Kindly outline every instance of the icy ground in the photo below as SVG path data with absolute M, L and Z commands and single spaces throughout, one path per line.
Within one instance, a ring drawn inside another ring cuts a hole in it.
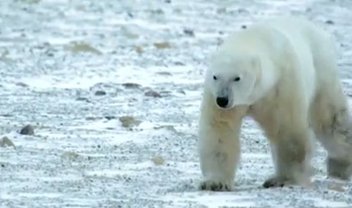
M 226 35 L 245 26 L 258 19 L 284 14 L 302 14 L 328 30 L 335 37 L 339 55 L 339 66 L 344 89 L 348 95 L 352 95 L 352 2 L 347 0 L 295 1 L 241 0 L 202 0 L 121 0 L 117 1 L 79 0 L 0 0 L 0 134 L 7 137 L 15 146 L 0 147 L 0 207 L 218 207 L 352 207 L 352 182 L 346 184 L 327 179 L 324 161 L 326 153 L 319 145 L 314 157 L 315 176 L 312 188 L 292 188 L 262 189 L 261 184 L 274 171 L 267 142 L 258 128 L 250 119 L 245 122 L 241 139 L 243 155 L 236 179 L 235 191 L 227 193 L 201 192 L 196 189 L 201 177 L 196 149 L 197 129 L 202 82 L 209 55 Z M 34 127 L 34 136 L 19 135 L 19 130 L 28 123 Z

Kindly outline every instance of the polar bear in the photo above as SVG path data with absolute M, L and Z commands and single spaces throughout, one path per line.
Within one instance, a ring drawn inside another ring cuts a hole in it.
M 199 140 L 198 145 L 201 170 L 204 177 L 199 189 L 206 190 L 222 191 L 231 190 L 236 168 L 239 161 L 240 151 L 239 135 L 242 121 L 245 116 L 251 116 L 263 129 L 270 143 L 275 167 L 275 174 L 263 183 L 264 187 L 280 187 L 290 185 L 304 185 L 309 184 L 312 173 L 310 161 L 311 153 L 313 147 L 311 138 L 316 137 L 328 151 L 327 170 L 329 176 L 348 180 L 352 173 L 352 123 L 348 112 L 347 101 L 342 89 L 338 76 L 333 44 L 326 33 L 309 21 L 292 17 L 285 17 L 278 19 L 274 19 L 255 24 L 245 30 L 239 31 L 227 38 L 212 57 L 205 78 L 199 125 Z

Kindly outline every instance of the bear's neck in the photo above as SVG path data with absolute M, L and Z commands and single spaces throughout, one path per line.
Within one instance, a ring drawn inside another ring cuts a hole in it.
M 255 84 L 252 94 L 251 98 L 250 96 L 251 103 L 256 103 L 256 102 L 264 97 L 274 89 L 278 82 L 279 81 L 280 73 L 277 69 L 274 62 L 266 57 L 265 58 L 261 58 L 261 67 L 260 65 L 261 70 L 259 70 Z

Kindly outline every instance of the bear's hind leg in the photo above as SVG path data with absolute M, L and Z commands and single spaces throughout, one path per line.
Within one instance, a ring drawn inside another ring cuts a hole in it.
M 326 44 L 317 44 L 314 53 L 314 60 L 315 68 L 319 70 L 322 73 L 318 73 L 320 84 L 319 89 L 321 90 L 317 93 L 312 110 L 312 120 L 317 137 L 328 152 L 327 167 L 328 175 L 335 178 L 346 179 L 350 178 L 352 174 L 352 121 L 348 111 L 346 98 L 343 92 L 339 79 L 334 47 L 330 40 L 318 38 L 313 42 L 318 43 L 328 43 Z
M 276 173 L 274 177 L 268 179 L 264 182 L 263 187 L 267 188 L 274 187 L 282 187 L 288 185 L 297 185 L 295 184 L 303 185 L 309 182 L 310 177 L 311 173 L 311 168 L 310 164 L 311 152 L 310 131 L 307 127 L 306 129 L 302 129 L 289 132 L 286 130 L 279 134 L 277 139 L 272 141 L 272 147 L 273 159 L 276 166 Z
M 333 110 L 331 114 L 330 119 L 326 123 L 321 125 L 322 127 L 319 132 L 318 137 L 322 144 L 328 152 L 327 165 L 327 171 L 329 176 L 340 179 L 347 180 L 351 177 L 352 173 L 352 125 L 351 118 L 347 111 L 347 108 L 343 107 L 338 110 Z
M 313 132 L 309 125 L 309 109 L 307 102 L 302 102 L 301 98 L 305 96 L 294 94 L 302 91 L 298 90 L 291 93 L 276 94 L 276 99 L 264 100 L 264 103 L 258 103 L 258 105 L 253 107 L 252 115 L 264 130 L 266 135 L 270 142 L 273 161 L 275 166 L 275 175 L 264 182 L 262 186 L 266 188 L 275 187 L 280 187 L 288 185 L 306 185 L 310 180 L 312 170 L 311 165 L 312 140 Z
M 351 177 L 352 173 L 352 131 L 351 126 L 352 128 L 351 122 L 348 115 L 340 115 L 336 114 L 337 118 L 333 119 L 331 126 L 330 131 L 326 132 L 320 139 L 323 145 L 328 151 L 327 166 L 328 175 L 332 177 L 347 180 Z

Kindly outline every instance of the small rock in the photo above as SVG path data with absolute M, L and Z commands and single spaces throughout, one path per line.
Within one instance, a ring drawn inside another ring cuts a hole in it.
M 185 34 L 189 36 L 194 37 L 194 31 L 190 29 L 185 29 L 183 30 L 184 34 Z
M 184 63 L 180 61 L 178 61 L 174 62 L 175 65 L 180 66 L 184 66 L 185 64 Z
M 169 42 L 157 42 L 159 43 L 154 43 L 154 46 L 158 49 L 166 49 L 171 48 L 171 46 Z
M 65 47 L 66 49 L 74 53 L 79 53 L 84 52 L 91 53 L 99 55 L 103 54 L 98 50 L 93 47 L 87 43 L 81 42 L 72 42 L 70 45 Z
M 142 122 L 138 120 L 131 116 L 123 116 L 119 118 L 120 122 L 121 122 L 123 127 L 128 128 L 135 126 L 137 126 Z
M 4 168 L 6 166 L 3 164 L 1 164 L 1 167 Z
M 53 57 L 54 55 L 54 53 L 50 52 L 46 52 L 46 55 L 49 57 Z
M 34 129 L 31 125 L 27 125 L 20 130 L 20 134 L 25 135 L 34 135 Z
M 153 128 L 157 130 L 162 129 L 166 129 L 170 131 L 178 133 L 177 132 L 177 131 L 174 126 L 170 125 L 163 125 L 159 126 Z
M 326 24 L 334 25 L 334 21 L 330 20 L 325 21 Z
M 182 14 L 183 10 L 179 8 L 175 8 L 174 7 L 173 12 L 177 14 Z
M 106 92 L 102 90 L 99 90 L 95 92 L 95 95 L 98 96 L 103 96 L 107 94 Z
M 140 46 L 136 46 L 134 48 L 135 50 L 138 54 L 142 54 L 144 51 L 142 47 Z
M 17 82 L 16 85 L 22 87 L 27 87 L 29 86 L 25 83 L 21 82 Z
M 159 95 L 161 94 L 157 92 L 152 90 L 149 90 L 143 94 L 146 96 L 149 97 L 159 98 L 163 96 Z
M 129 12 L 127 12 L 127 15 L 131 18 L 135 17 L 134 16 L 133 13 Z
M 116 116 L 105 116 L 105 119 L 109 120 L 116 119 Z
M 238 11 L 238 13 L 244 14 L 244 13 L 248 14 L 250 12 L 248 10 L 243 8 L 240 8 L 236 11 Z
M 123 83 L 122 86 L 126 88 L 135 89 L 139 88 L 142 86 L 140 84 L 134 83 Z
M 166 97 L 172 95 L 172 91 L 167 90 L 163 90 L 159 92 L 162 97 Z
M 23 2 L 31 4 L 36 4 L 40 2 L 42 0 L 24 0 Z
M 89 116 L 85 118 L 87 119 L 86 120 L 90 121 L 94 121 L 100 119 L 97 117 Z
M 225 8 L 221 7 L 223 8 L 219 8 L 215 11 L 219 14 L 223 14 L 226 13 L 226 8 Z
M 16 148 L 14 144 L 8 137 L 4 136 L 4 137 L 0 139 L 0 147 L 12 147 Z
M 9 51 L 6 49 L 1 53 L 0 57 L 2 58 L 6 58 L 9 54 Z
M 177 92 L 185 95 L 187 93 L 182 89 L 178 89 Z
M 246 25 L 242 25 L 241 27 L 242 29 L 246 29 L 248 27 Z
M 79 97 L 75 99 L 78 101 L 82 101 L 89 102 L 91 101 L 87 98 L 83 97 Z
M 160 9 L 157 9 L 151 10 L 152 15 L 153 14 L 160 15 L 164 14 L 164 11 L 163 10 L 159 8 Z
M 165 76 L 169 76 L 173 75 L 169 72 L 161 71 L 162 72 L 157 72 L 157 74 Z
M 125 26 L 123 26 L 122 28 L 121 26 L 121 31 L 124 36 L 130 39 L 138 39 L 140 36 L 137 34 L 131 31 L 131 28 L 129 28 Z
M 165 160 L 160 156 L 156 156 L 151 159 L 154 164 L 160 166 L 158 165 L 163 165 L 165 162 Z

